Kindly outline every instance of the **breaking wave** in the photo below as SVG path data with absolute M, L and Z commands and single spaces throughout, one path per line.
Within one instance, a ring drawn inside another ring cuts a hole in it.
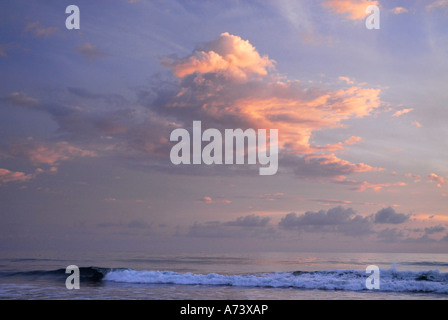
M 362 271 L 350 270 L 309 271 L 282 272 L 236 275 L 228 275 L 212 273 L 208 274 L 182 273 L 170 271 L 141 271 L 130 269 L 114 269 L 105 273 L 103 280 L 123 283 L 146 284 L 196 285 L 271 288 L 286 288 L 355 291 L 367 291 L 366 282 L 369 275 Z M 402 292 L 448 294 L 448 273 L 441 273 L 437 270 L 423 271 L 398 271 L 394 269 L 380 271 L 380 291 L 389 292 Z

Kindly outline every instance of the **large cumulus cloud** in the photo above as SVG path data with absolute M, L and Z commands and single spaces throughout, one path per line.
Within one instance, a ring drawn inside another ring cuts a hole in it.
M 55 99 L 48 101 L 43 98 L 31 97 L 24 93 L 15 93 L 0 99 L 1 103 L 37 110 L 49 114 L 58 126 L 57 138 L 51 142 L 56 145 L 50 147 L 49 142 L 41 143 L 46 147 L 38 149 L 44 154 L 32 154 L 33 159 L 55 157 L 55 161 L 73 158 L 74 154 L 83 156 L 93 152 L 98 156 L 112 156 L 178 173 L 180 168 L 173 168 L 169 160 L 169 151 L 172 144 L 168 141 L 170 132 L 175 128 L 183 127 L 191 130 L 192 120 L 202 120 L 203 129 L 210 128 L 224 129 L 231 128 L 279 129 L 280 170 L 284 169 L 309 179 L 338 177 L 360 172 L 380 170 L 366 163 L 354 163 L 340 158 L 339 152 L 361 141 L 360 137 L 348 135 L 344 141 L 326 145 L 316 145 L 311 139 L 313 134 L 321 130 L 341 127 L 344 120 L 368 116 L 381 105 L 380 89 L 347 83 L 336 89 L 314 87 L 296 80 L 284 80 L 275 69 L 275 61 L 267 56 L 260 54 L 250 42 L 238 36 L 223 32 L 215 39 L 199 46 L 188 56 L 167 58 L 162 62 L 173 74 L 165 79 L 155 77 L 151 85 L 135 91 L 135 98 L 125 97 L 115 93 L 109 94 L 91 92 L 83 88 L 68 88 Z M 31 156 L 30 152 L 19 151 L 14 156 Z M 198 169 L 187 171 L 197 175 Z M 60 150 L 59 156 L 54 154 L 54 150 Z

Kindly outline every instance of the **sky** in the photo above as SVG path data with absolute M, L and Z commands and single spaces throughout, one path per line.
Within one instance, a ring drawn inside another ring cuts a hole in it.
M 252 251 L 361 252 L 418 252 L 448 253 L 448 125 L 448 0 L 347 0 L 177 1 L 173 0 L 45 1 L 3 0 L 0 9 L 0 251 L 29 250 L 35 252 L 47 250 L 73 251 L 220 252 Z M 172 164 L 169 151 L 177 144 L 169 139 L 172 131 L 181 127 L 192 133 L 193 121 L 201 121 L 202 129 L 278 129 L 278 171 L 273 175 L 259 176 L 259 165 L 239 164 Z M 66 29 L 66 7 L 73 4 L 79 7 L 79 29 Z M 380 29 L 367 29 L 368 5 L 379 7 Z

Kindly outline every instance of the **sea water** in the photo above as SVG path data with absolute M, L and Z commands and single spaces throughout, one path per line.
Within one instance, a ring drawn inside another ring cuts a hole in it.
M 251 300 L 345 299 L 448 299 L 448 254 L 347 253 L 294 253 L 290 252 L 260 253 L 230 253 L 152 254 L 141 252 L 60 253 L 54 252 L 20 253 L 2 252 L 0 262 L 0 299 L 136 299 Z M 65 283 L 68 276 L 64 270 L 69 264 L 80 267 L 80 290 L 67 290 Z M 380 270 L 380 289 L 367 290 L 366 281 L 370 274 L 365 271 L 368 265 L 377 265 Z

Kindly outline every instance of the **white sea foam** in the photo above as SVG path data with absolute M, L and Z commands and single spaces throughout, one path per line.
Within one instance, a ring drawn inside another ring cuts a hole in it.
M 103 280 L 126 283 L 153 284 L 196 285 L 206 285 L 265 288 L 287 288 L 356 291 L 367 291 L 365 283 L 368 276 L 365 272 L 354 270 L 338 270 L 307 272 L 290 272 L 268 273 L 237 275 L 226 275 L 213 273 L 207 274 L 181 273 L 169 271 L 139 271 L 131 269 L 123 269 L 108 271 Z M 395 292 L 419 292 L 443 294 L 448 294 L 448 273 L 441 273 L 437 270 L 425 271 L 398 271 L 394 269 L 381 270 L 380 291 Z

